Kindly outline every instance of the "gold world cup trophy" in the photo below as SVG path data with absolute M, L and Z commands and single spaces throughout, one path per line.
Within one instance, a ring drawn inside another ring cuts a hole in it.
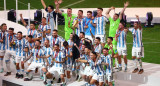
M 15 43 L 13 38 L 11 42 L 10 40 L 10 47 L 12 47 L 16 44 Z
M 75 28 L 78 24 L 78 20 L 74 20 L 76 21 L 74 22 L 72 28 Z

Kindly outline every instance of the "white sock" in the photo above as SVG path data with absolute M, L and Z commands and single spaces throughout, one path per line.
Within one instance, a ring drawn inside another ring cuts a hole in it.
M 116 57 L 115 59 L 115 63 L 117 68 L 118 68 L 118 62 Z
M 125 64 L 125 68 L 127 68 L 127 64 Z
M 139 59 L 138 60 L 140 67 L 140 69 L 144 69 L 142 67 L 142 61 L 143 60 Z
M 3 68 L 3 58 L 0 58 L 0 68 Z
M 24 74 L 24 69 L 21 69 L 21 74 Z
M 10 61 L 7 61 L 6 64 L 7 72 L 11 72 L 10 67 Z
M 137 59 L 133 59 L 135 68 L 137 68 Z
M 46 76 L 46 72 L 43 73 L 44 81 L 46 81 L 47 80 Z

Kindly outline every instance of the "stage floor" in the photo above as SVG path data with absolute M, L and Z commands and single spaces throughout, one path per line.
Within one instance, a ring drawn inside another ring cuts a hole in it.
M 139 74 L 135 74 L 131 73 L 134 68 L 133 64 L 131 60 L 129 60 L 128 63 L 129 63 L 128 66 L 128 71 L 126 72 L 120 71 L 122 72 L 115 72 L 114 74 L 115 86 L 159 86 L 160 82 L 159 83 L 160 77 L 160 65 L 156 64 L 147 63 L 143 63 L 144 73 L 140 75 Z M 33 80 L 31 81 L 23 81 L 23 79 L 16 79 L 15 77 L 16 69 L 15 71 L 15 66 L 12 62 L 11 68 L 13 72 L 12 71 L 12 75 L 6 77 L 6 76 L 3 75 L 6 73 L 0 73 L 0 86 L 2 86 L 2 80 L 4 80 L 14 83 L 24 86 L 46 86 L 43 84 L 43 80 L 40 79 L 39 74 L 40 73 L 35 74 Z M 69 82 L 67 82 L 67 86 L 84 86 L 85 82 L 84 81 L 80 81 L 80 82 L 75 81 L 75 77 L 72 77 L 71 81 Z M 55 83 L 57 82 L 55 79 L 53 86 L 60 86 L 60 84 Z M 57 79 L 57 76 L 56 77 Z

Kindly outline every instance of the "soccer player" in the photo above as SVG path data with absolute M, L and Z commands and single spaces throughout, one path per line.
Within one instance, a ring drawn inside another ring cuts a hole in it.
M 35 41 L 33 40 L 33 36 L 31 35 L 29 35 L 27 40 L 28 40 L 26 43 L 26 45 L 29 49 L 28 53 L 29 52 L 28 56 L 29 56 L 31 52 L 35 45 Z M 33 59 L 32 56 L 28 61 L 28 67 L 30 65 Z
M 48 36 L 47 38 L 49 41 L 50 47 L 53 48 L 54 48 L 54 45 L 57 44 L 58 44 L 61 49 L 63 41 L 62 39 L 59 35 L 58 37 L 58 30 L 54 29 L 52 35 L 53 36 Z
M 47 69 L 43 72 L 48 72 L 46 70 L 49 70 L 51 68 L 53 61 L 52 63 L 53 59 L 52 60 L 53 53 L 52 49 L 49 44 L 49 40 L 46 39 L 44 42 L 45 47 L 43 47 L 44 49 L 43 48 L 44 52 L 44 58 L 46 58 L 45 64 L 47 68 Z M 44 79 L 44 84 L 48 84 L 46 82 L 46 75 L 43 73 L 41 73 L 40 77 L 42 78 L 40 79 Z M 42 72 L 44 71 L 40 71 Z
M 115 13 L 113 16 L 113 18 L 111 18 L 111 16 L 109 14 L 111 10 L 115 10 L 115 7 L 113 7 L 109 8 L 107 12 L 106 11 L 106 16 L 109 20 L 110 22 L 109 33 L 109 37 L 113 37 L 113 44 L 116 44 L 113 46 L 117 46 L 117 43 L 115 39 L 116 30 L 118 29 L 121 18 L 122 20 L 122 15 L 123 15 L 125 10 L 129 4 L 129 2 L 125 2 L 127 3 L 124 3 L 124 7 L 120 13 L 120 14 Z
M 66 69 L 63 69 L 67 71 L 67 82 L 69 82 L 71 78 L 71 75 L 70 75 L 72 68 L 72 48 L 69 48 L 68 42 L 66 40 L 65 42 L 64 40 L 63 45 L 65 49 L 64 48 L 64 53 L 66 58 L 65 61 L 65 65 Z
M 86 85 L 89 85 L 90 83 L 90 81 L 93 75 L 93 71 L 91 70 L 91 66 L 89 65 L 90 64 L 83 61 L 88 61 L 90 58 L 91 47 L 90 46 L 86 46 L 85 49 L 85 55 L 84 56 L 85 60 L 81 59 L 78 59 L 77 62 L 87 63 L 85 65 L 84 73 L 82 75 L 83 79 L 87 82 Z
M 24 64 L 22 64 L 25 58 L 25 54 L 24 50 L 26 41 L 26 39 L 21 36 L 23 35 L 21 31 L 20 31 L 18 32 L 17 33 L 17 40 L 15 40 L 16 52 L 16 59 L 15 57 L 16 61 L 16 67 L 17 73 L 16 74 L 16 78 L 23 78 L 24 77 L 23 73 L 24 75 Z M 22 67 L 21 71 L 19 66 L 21 62 L 21 69 Z
M 105 26 L 108 21 L 107 17 L 106 17 L 102 15 L 103 9 L 104 8 L 97 8 L 97 16 L 95 18 L 94 22 L 94 26 L 96 26 L 96 30 L 95 37 L 100 37 L 101 41 L 103 45 L 101 46 L 104 46 L 106 41 L 106 40 L 105 36 L 106 38 L 105 30 Z
M 141 50 L 143 50 L 142 35 L 142 28 L 139 20 L 139 16 L 137 14 L 136 17 L 138 21 L 139 22 L 135 22 L 134 25 L 134 27 L 133 28 L 129 28 L 129 31 L 131 31 L 133 36 L 133 41 L 132 54 L 132 58 L 134 62 L 135 68 L 133 72 L 131 73 L 135 73 L 138 72 L 138 74 L 142 74 L 144 71 L 142 67 L 142 62 L 141 57 L 143 57 L 142 53 L 143 51 Z M 137 64 L 137 59 L 140 66 L 140 70 L 138 69 Z
M 106 67 L 105 71 L 105 75 L 106 83 L 110 86 L 112 86 L 111 78 L 113 77 L 112 74 L 112 58 L 114 54 L 113 49 L 111 46 L 110 50 L 111 48 L 112 54 L 109 54 L 108 50 L 109 52 L 109 49 L 108 48 L 104 48 L 103 50 L 103 54 L 101 56 L 102 64 L 105 65 L 105 69 Z
M 84 72 L 85 64 L 83 63 L 77 62 L 76 65 L 76 73 L 77 75 L 76 80 L 80 81 L 81 77 L 82 74 L 83 76 Z M 82 49 L 80 50 L 78 46 L 77 46 L 75 42 L 74 45 L 78 50 L 80 53 L 80 58 L 79 56 L 78 60 L 84 60 L 85 58 L 84 59 L 85 51 L 85 44 L 82 44 Z
M 82 32 L 86 32 L 84 30 L 84 26 L 83 22 L 84 24 L 83 12 L 84 11 L 80 10 L 78 12 L 78 17 L 76 17 L 73 21 L 73 25 L 75 26 L 72 27 L 76 27 L 76 34 L 79 35 L 81 31 Z M 75 24 L 76 25 L 74 25 L 74 24 Z
M 107 40 L 107 42 L 105 46 L 103 47 L 106 48 L 111 49 L 109 48 L 113 47 L 114 56 L 112 57 L 116 59 L 113 59 L 113 64 L 117 69 L 118 67 L 118 60 L 117 62 L 118 55 L 117 48 L 116 47 L 118 46 L 114 46 L 117 44 L 113 44 L 113 38 L 112 37 L 108 37 Z M 109 50 L 109 54 L 112 54 L 112 52 L 113 51 Z M 114 65 L 114 63 L 115 63 L 115 64 Z
M 6 52 L 4 58 L 5 56 L 5 60 L 6 64 L 7 72 L 4 76 L 6 76 L 11 75 L 10 64 L 10 59 L 11 57 L 15 58 L 16 54 L 15 50 L 16 52 L 16 48 L 14 40 L 16 39 L 16 35 L 14 33 L 14 28 L 9 28 L 8 33 L 6 36 L 7 36 L 6 39 L 7 43 L 6 41 Z
M 49 27 L 50 25 L 51 33 L 52 35 L 52 31 L 55 29 L 58 29 L 54 27 L 57 25 L 55 24 L 56 16 L 56 11 L 55 13 L 53 5 L 49 5 L 47 8 L 46 5 L 44 1 L 45 0 L 41 0 L 41 2 L 44 8 L 47 13 L 46 21 L 47 20 L 46 22 Z
M 42 38 L 42 44 L 43 46 L 46 36 L 49 36 L 51 32 L 51 29 L 49 25 L 48 24 L 47 26 L 46 19 L 44 16 L 41 21 L 43 22 L 39 25 L 38 30 L 41 34 Z
M 65 61 L 65 57 L 63 52 L 61 50 L 60 52 L 59 45 L 57 44 L 55 44 L 54 48 L 55 52 L 54 50 L 53 53 L 54 64 L 48 71 L 46 75 L 47 79 L 47 85 L 45 86 L 51 86 L 51 81 L 53 77 L 52 73 L 53 74 L 55 75 L 55 72 L 58 72 L 59 76 L 60 75 L 62 82 L 63 85 L 65 85 L 64 73 L 63 64 Z
M 65 40 L 67 41 L 69 39 L 69 35 L 73 32 L 72 27 L 73 21 L 77 16 L 73 14 L 72 13 L 72 9 L 70 8 L 67 9 L 67 13 L 61 12 L 59 9 L 59 4 L 57 4 L 56 9 L 58 12 L 59 13 L 64 17 L 65 21 L 65 29 L 64 27 L 65 33 Z
M 38 39 L 35 43 L 35 48 L 32 49 L 30 56 L 29 56 L 24 60 L 23 64 L 26 62 L 33 56 L 33 60 L 29 66 L 26 73 L 27 77 L 28 78 L 24 78 L 24 81 L 28 81 L 32 80 L 33 77 L 32 72 L 33 71 L 37 68 L 43 69 L 42 70 L 46 70 L 45 66 L 44 68 L 45 63 L 44 62 L 45 58 L 43 57 L 44 53 L 43 49 L 40 47 L 41 43 L 40 39 L 39 41 Z M 45 74 L 47 73 L 44 71 L 44 75 Z
M 70 39 L 67 41 L 70 48 L 73 48 L 74 43 L 73 40 L 73 33 L 70 34 Z
M 124 26 L 124 24 L 122 21 L 119 25 L 118 29 L 117 30 L 115 40 L 116 38 L 117 44 L 118 57 L 119 67 L 119 71 L 123 70 L 122 69 L 121 61 L 121 57 L 123 54 L 123 57 L 125 65 L 125 70 L 124 70 L 126 73 L 127 69 L 127 47 L 126 42 L 127 30 Z
M 5 48 L 6 45 L 6 41 L 7 43 L 6 39 L 7 31 L 6 33 L 7 27 L 7 26 L 4 22 L 1 26 L 0 35 L 0 73 L 3 73 L 4 72 L 3 63 L 3 59 L 5 54 L 6 46 Z
M 82 49 L 82 45 L 84 41 L 85 37 L 85 33 L 84 32 L 80 32 L 79 39 L 80 39 L 79 48 Z
M 28 29 L 26 38 L 28 38 L 28 35 L 32 35 L 33 36 L 33 40 L 36 41 L 37 40 L 41 40 L 41 35 L 35 28 L 35 23 L 33 22 L 32 21 L 29 27 L 23 18 L 22 14 L 20 14 L 21 21 L 26 28 Z
M 94 47 L 94 51 L 97 53 L 101 54 L 102 48 L 100 41 L 101 41 L 100 37 L 96 37 L 94 43 L 95 44 Z
M 94 20 L 92 16 L 92 12 L 91 11 L 87 11 L 87 17 L 84 18 L 84 22 L 85 34 L 86 38 L 87 38 L 91 40 L 92 40 L 93 43 L 92 35 L 91 37 L 90 28 L 92 33 L 95 37 L 95 28 L 94 23 L 93 25 Z

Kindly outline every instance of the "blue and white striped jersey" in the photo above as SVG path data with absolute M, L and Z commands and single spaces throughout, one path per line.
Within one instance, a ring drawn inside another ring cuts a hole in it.
M 73 40 L 72 42 L 71 39 L 70 39 L 67 41 L 69 46 L 73 46 L 74 44 Z
M 0 50 L 5 50 L 6 48 L 6 38 L 7 32 L 4 32 L 0 31 L 0 40 L 3 40 L 3 42 L 0 42 Z
M 53 52 L 53 57 L 56 61 L 60 62 L 64 61 L 62 60 L 65 59 L 65 56 L 63 52 L 61 51 L 58 52 L 54 51 Z M 63 63 L 54 63 L 54 66 L 57 67 L 63 68 Z
M 133 28 L 129 28 L 129 31 L 131 31 L 133 36 L 133 47 L 135 47 L 139 48 L 143 46 L 142 41 L 142 30 L 138 29 L 137 30 Z
M 85 32 L 84 29 L 84 19 L 82 18 L 83 19 L 79 19 L 76 17 L 73 21 L 73 25 L 75 21 L 78 20 L 78 28 L 76 28 L 76 33 L 79 37 L 80 32 Z
M 54 18 L 56 14 L 54 11 L 53 11 L 49 13 L 47 9 L 45 9 L 48 13 L 47 12 L 46 22 L 50 27 L 51 30 L 54 30 L 55 28 L 55 18 Z
M 97 53 L 101 54 L 102 48 L 101 44 L 97 44 L 99 45 L 94 45 L 94 51 Z
M 25 56 L 24 47 L 25 49 L 26 39 L 24 38 L 20 39 L 22 40 L 17 40 L 19 39 L 15 40 L 16 48 L 16 56 Z
M 48 25 L 47 24 L 43 26 L 41 23 L 38 28 L 38 30 L 43 31 L 48 31 L 48 30 L 52 28 Z M 46 33 L 47 36 L 51 35 L 47 33 Z M 41 35 L 42 35 L 42 34 L 41 33 Z
M 117 37 L 118 35 L 117 42 L 117 47 L 120 48 L 127 48 L 126 44 L 126 40 L 127 32 L 126 33 L 123 29 L 122 32 L 120 29 L 119 32 L 116 33 Z
M 17 39 L 16 36 L 16 35 L 9 36 L 11 35 L 7 34 L 6 41 L 7 45 L 6 43 L 6 49 L 12 51 L 16 51 L 16 46 L 15 45 L 11 46 L 10 45 L 11 41 L 15 41 Z
M 44 62 L 43 58 L 37 58 L 37 56 L 43 56 L 44 54 L 44 53 L 43 49 L 39 48 L 41 49 L 37 49 L 33 48 L 31 52 L 32 54 L 33 52 L 33 62 L 40 63 L 44 63 Z
M 105 57 L 102 53 L 101 58 L 102 62 L 108 63 L 109 65 L 110 66 L 105 66 L 106 68 L 105 72 L 107 73 L 111 73 L 112 71 L 112 59 L 110 54 L 106 56 Z
M 52 61 L 52 58 L 53 52 L 51 48 L 49 46 L 48 48 L 44 47 L 44 54 L 45 56 L 49 56 L 50 55 L 49 59 L 48 57 L 47 59 L 50 65 Z
M 66 57 L 66 54 L 70 55 L 70 52 L 72 52 L 72 48 L 67 48 L 69 49 L 65 49 L 64 54 L 66 58 L 65 64 L 68 65 L 72 65 L 72 57 Z
M 35 38 L 41 37 L 41 35 L 36 29 L 32 30 L 29 28 L 28 27 L 27 35 L 32 35 L 34 39 Z
M 31 42 L 31 43 L 27 41 L 25 45 L 28 46 L 28 47 L 33 49 L 35 45 L 35 42 Z
M 103 67 L 101 63 L 103 61 L 99 61 L 98 59 L 96 66 L 94 61 L 90 59 L 88 62 L 89 62 L 89 66 L 91 66 L 91 68 L 94 72 L 99 74 L 103 74 Z
M 49 39 L 50 46 L 52 49 L 55 44 L 59 44 L 60 50 L 61 48 L 61 42 L 62 44 L 64 40 L 60 37 L 58 35 L 55 39 L 53 36 L 47 36 L 48 41 Z
M 96 33 L 94 34 L 99 35 L 105 35 L 105 26 L 108 21 L 107 17 L 106 16 L 103 16 L 99 17 L 95 17 L 94 23 L 96 23 Z

